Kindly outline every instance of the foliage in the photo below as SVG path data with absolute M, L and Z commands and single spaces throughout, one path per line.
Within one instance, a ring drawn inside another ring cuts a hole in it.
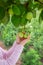
M 22 65 L 41 65 L 41 62 L 38 60 L 40 60 L 40 56 L 38 55 L 36 50 L 32 49 L 29 49 L 27 53 L 26 54 L 24 53 L 22 57 L 22 61 L 23 61 Z M 25 55 L 24 56 L 24 54 L 25 54 Z
M 1 31 L 1 36 L 6 46 L 11 46 L 14 41 L 16 38 L 15 33 L 16 35 L 17 30 L 16 32 L 14 25 L 13 27 L 12 23 L 9 22 L 6 26 L 3 24 L 2 23 L 0 27 Z M 2 28 L 3 25 L 3 30 Z
M 9 21 L 10 17 L 11 14 L 11 20 L 12 22 L 16 27 L 21 25 L 21 27 L 23 23 L 23 27 L 25 24 L 26 26 L 27 20 L 31 20 L 33 16 L 34 17 L 35 17 L 36 9 L 40 10 L 41 9 L 42 9 L 42 13 L 40 14 L 42 19 L 43 19 L 42 17 L 43 17 L 42 15 L 43 11 L 43 3 L 42 5 L 43 1 L 43 0 L 0 0 L 0 20 L 5 20 L 4 19 L 5 15 L 6 15 L 8 20 L 7 23 Z M 5 21 L 4 23 L 6 23 Z M 32 13 L 33 13 L 33 14 L 32 15 Z M 15 18 L 16 18 L 16 19 L 15 20 Z M 18 20 L 18 21 L 17 22 L 17 20 Z M 25 20 L 26 20 L 26 21 L 25 22 Z M 0 22 L 1 24 L 1 21 Z M 16 23 L 15 24 L 15 22 L 16 22 Z

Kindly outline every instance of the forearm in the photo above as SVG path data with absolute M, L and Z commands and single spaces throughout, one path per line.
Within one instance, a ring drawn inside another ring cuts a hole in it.
M 4 58 L 8 64 L 9 63 L 11 65 L 15 65 L 19 58 L 23 50 L 24 46 L 20 44 L 15 43 L 16 45 L 12 45 L 14 46 L 10 49 L 12 50 L 6 51 L 2 49 L 1 49 L 4 55 L 4 56 L 3 60 Z M 13 54 L 12 52 L 13 49 Z M 15 48 L 13 47 L 15 46 Z M 6 52 L 7 52 L 7 53 L 6 54 Z M 10 54 L 12 55 L 9 55 Z
M 6 59 L 9 64 L 11 65 L 15 65 L 19 58 L 23 50 L 24 46 L 20 45 L 22 44 L 17 44 L 17 45 L 14 50 L 10 57 L 9 57 Z
M 17 53 L 15 52 L 18 51 L 17 54 L 24 46 L 23 45 L 19 43 L 19 44 L 16 42 L 15 42 L 12 47 L 8 50 L 6 54 L 7 56 L 7 58 L 11 56 L 13 53 L 13 52 Z
M 5 60 L 7 56 L 7 58 L 10 57 L 15 50 L 16 49 L 19 49 L 17 47 L 21 46 L 19 47 L 23 46 L 23 45 L 15 41 L 10 49 L 5 52 L 3 52 L 3 57 Z M 4 49 L 4 51 L 5 51 L 5 50 Z M 20 50 L 18 50 L 18 51 L 19 51 Z
M 15 48 L 17 44 L 17 42 L 15 41 L 10 49 L 6 51 L 6 56 L 8 57 L 13 53 Z
M 3 57 L 5 60 L 7 56 L 8 58 L 13 52 L 17 44 L 17 42 L 15 41 L 12 46 L 9 50 L 6 50 L 2 49 Z

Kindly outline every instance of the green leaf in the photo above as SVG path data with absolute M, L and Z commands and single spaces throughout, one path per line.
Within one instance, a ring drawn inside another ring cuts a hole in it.
M 12 22 L 17 28 L 20 24 L 20 26 L 24 26 L 27 22 L 25 18 L 24 17 L 20 17 L 13 15 L 11 21 L 12 19 Z
M 1 7 L 0 5 L 0 20 L 2 20 L 3 19 L 5 15 L 5 11 L 4 7 Z
M 20 21 L 21 20 L 20 26 L 21 25 L 23 26 L 26 25 L 27 21 L 24 17 L 21 17 Z
M 43 21 L 43 9 L 40 15 L 40 16 Z
M 21 13 L 19 7 L 17 5 L 14 5 L 13 7 L 12 5 L 12 9 L 15 15 L 20 15 Z
M 13 15 L 11 20 L 14 25 L 14 26 L 18 27 L 20 25 L 19 21 L 20 23 L 20 17 Z
M 21 15 L 23 15 L 26 11 L 25 7 L 22 5 L 18 5 L 19 8 L 21 12 Z

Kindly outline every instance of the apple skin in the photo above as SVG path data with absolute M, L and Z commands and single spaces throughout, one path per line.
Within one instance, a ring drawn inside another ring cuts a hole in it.
M 22 41 L 26 39 L 28 39 L 23 37 L 19 39 L 21 40 L 19 41 Z
M 20 41 L 22 41 L 26 39 L 27 39 L 28 35 L 27 37 L 26 32 L 21 32 L 20 34 L 19 32 Z

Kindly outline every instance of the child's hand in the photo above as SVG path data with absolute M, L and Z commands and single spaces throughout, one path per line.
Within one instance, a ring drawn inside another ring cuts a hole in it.
M 23 46 L 30 40 L 30 36 L 28 36 L 28 37 L 23 39 L 21 42 L 21 43 Z
M 16 42 L 22 44 L 23 46 L 30 40 L 30 36 L 29 36 L 26 38 L 22 37 L 22 38 L 19 37 L 19 33 L 17 36 Z

